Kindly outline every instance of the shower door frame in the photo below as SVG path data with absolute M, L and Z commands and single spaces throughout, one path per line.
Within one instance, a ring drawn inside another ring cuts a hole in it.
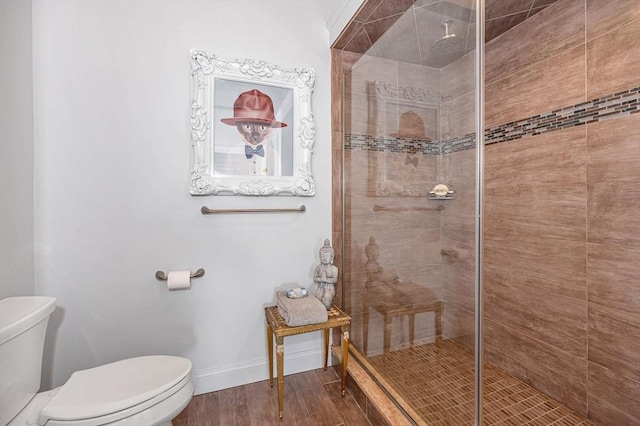
M 475 394 L 476 398 L 475 405 L 475 425 L 482 425 L 482 405 L 483 353 L 482 336 L 483 326 L 482 291 L 483 287 L 482 276 L 482 238 L 483 218 L 482 214 L 484 170 L 484 56 L 485 34 L 484 28 L 485 16 L 484 0 L 475 0 L 476 14 L 476 33 L 475 74 L 476 94 L 475 98 L 476 128 L 476 158 L 475 225 L 475 324 Z

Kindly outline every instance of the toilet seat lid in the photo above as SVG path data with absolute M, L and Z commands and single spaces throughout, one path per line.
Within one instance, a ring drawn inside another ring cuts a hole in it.
M 191 361 L 185 358 L 172 356 L 144 356 L 115 362 L 90 369 L 75 372 L 48 404 L 40 411 L 40 420 L 48 419 L 65 420 L 77 420 L 103 416 L 127 409 L 150 399 L 170 389 L 191 373 L 192 366 Z

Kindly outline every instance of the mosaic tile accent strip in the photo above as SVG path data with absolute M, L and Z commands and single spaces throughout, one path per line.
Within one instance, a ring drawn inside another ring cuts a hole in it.
M 485 144 L 497 143 L 541 134 L 547 132 L 583 125 L 600 121 L 604 119 L 623 116 L 639 112 L 640 94 L 640 87 L 612 94 L 582 103 L 506 124 L 485 130 Z
M 544 133 L 592 123 L 607 119 L 620 117 L 640 112 L 640 86 L 629 90 L 623 91 L 578 104 L 491 128 L 485 130 L 485 145 L 504 142 L 538 135 Z M 415 139 L 397 138 L 383 136 L 345 135 L 344 149 L 384 152 L 419 153 L 427 155 L 441 155 L 476 148 L 475 134 L 469 134 L 464 136 L 440 141 L 427 141 Z
M 367 151 L 406 153 L 420 153 L 428 155 L 440 155 L 440 141 L 431 141 L 418 139 L 384 136 L 375 136 L 346 134 L 344 138 L 344 148 L 352 150 Z
M 449 154 L 455 152 L 463 151 L 476 148 L 477 144 L 476 140 L 475 133 L 451 139 L 445 140 L 441 142 L 441 148 L 442 154 Z

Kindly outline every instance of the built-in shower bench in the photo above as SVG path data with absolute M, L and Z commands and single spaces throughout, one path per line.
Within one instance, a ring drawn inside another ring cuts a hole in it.
M 363 342 L 362 347 L 364 354 L 367 354 L 369 319 L 369 309 L 373 309 L 382 315 L 384 324 L 383 337 L 383 353 L 390 351 L 392 323 L 394 318 L 407 316 L 409 321 L 409 344 L 413 347 L 415 336 L 415 315 L 425 313 L 434 312 L 434 333 L 437 341 L 441 339 L 442 333 L 442 301 L 436 300 L 432 292 L 428 289 L 413 283 L 385 284 L 381 283 L 377 286 L 367 283 L 367 289 L 363 298 Z

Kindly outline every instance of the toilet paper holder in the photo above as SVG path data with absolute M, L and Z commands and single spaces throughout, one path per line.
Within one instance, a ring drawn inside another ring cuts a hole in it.
M 191 278 L 198 278 L 204 276 L 205 272 L 204 268 L 200 268 L 190 274 Z M 155 275 L 156 279 L 161 280 L 159 281 L 164 281 L 168 280 L 168 276 L 165 272 L 161 271 L 156 271 Z

